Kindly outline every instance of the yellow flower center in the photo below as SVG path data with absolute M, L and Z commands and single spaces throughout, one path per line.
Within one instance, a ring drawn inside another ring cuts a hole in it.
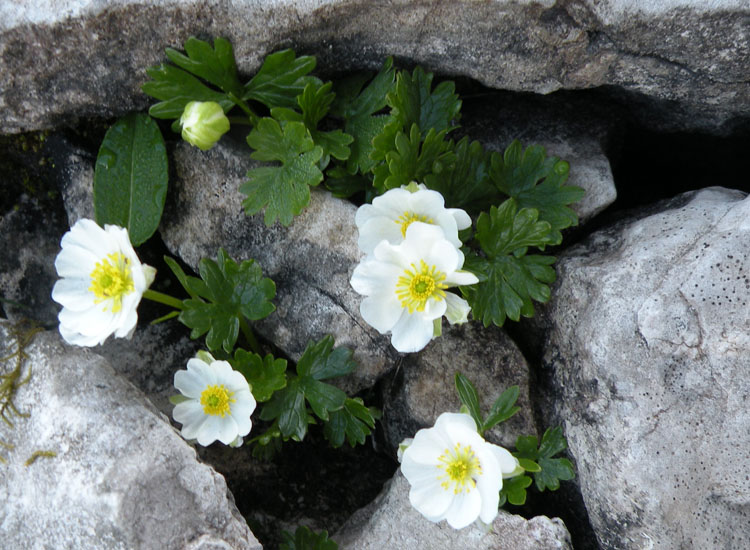
M 230 404 L 237 401 L 232 397 L 234 392 L 228 392 L 223 384 L 209 386 L 202 392 L 200 402 L 203 407 L 204 414 L 224 417 L 231 411 Z
M 453 489 L 454 495 L 463 492 L 469 493 L 476 485 L 474 477 L 482 474 L 481 466 L 479 460 L 472 450 L 470 445 L 464 446 L 457 442 L 453 450 L 447 449 L 440 455 L 438 468 L 443 472 L 438 478 L 443 488 L 447 490 Z
M 94 293 L 96 303 L 112 299 L 111 312 L 116 313 L 122 309 L 122 297 L 134 290 L 134 286 L 130 266 L 130 260 L 120 252 L 110 254 L 97 263 L 90 275 L 91 279 L 91 285 L 88 290 Z
M 435 222 L 431 219 L 424 215 L 417 214 L 407 211 L 406 211 L 396 220 L 394 220 L 396 224 L 400 225 L 402 235 L 405 239 L 407 229 L 412 223 L 416 221 L 431 224 Z
M 396 294 L 403 308 L 408 308 L 411 314 L 415 311 L 424 311 L 427 300 L 433 298 L 439 301 L 445 297 L 444 289 L 448 286 L 442 282 L 446 279 L 446 274 L 438 270 L 436 266 L 429 266 L 421 259 L 419 269 L 413 262 L 411 265 L 412 269 L 406 269 L 403 275 L 397 279 Z

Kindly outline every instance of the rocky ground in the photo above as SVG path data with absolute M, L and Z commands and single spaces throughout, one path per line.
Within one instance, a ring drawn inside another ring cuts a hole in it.
M 750 11 L 730 0 L 708 7 L 676 1 L 639 11 L 629 2 L 586 2 L 570 2 L 470 3 L 405 2 L 384 7 L 399 25 L 369 26 L 369 4 L 355 1 L 267 2 L 242 8 L 222 2 L 184 2 L 140 8 L 127 2 L 103 10 L 83 1 L 56 18 L 30 17 L 39 2 L 21 2 L 0 22 L 0 173 L 2 178 L 0 276 L 0 358 L 15 352 L 17 322 L 28 317 L 45 329 L 25 347 L 33 376 L 17 394 L 16 407 L 30 417 L 13 417 L 14 428 L 0 424 L 0 472 L 0 538 L 15 547 L 247 549 L 278 547 L 281 530 L 303 525 L 330 531 L 343 548 L 622 549 L 744 548 L 750 546 L 750 415 L 747 411 L 750 283 L 748 178 L 744 160 L 750 140 L 750 68 L 748 61 Z M 98 145 L 109 124 L 120 114 L 147 104 L 137 88 L 144 68 L 159 60 L 164 46 L 177 46 L 192 33 L 232 37 L 244 70 L 251 72 L 264 52 L 290 44 L 320 55 L 321 69 L 333 72 L 376 65 L 388 52 L 457 79 L 464 102 L 461 132 L 499 151 L 514 138 L 543 145 L 571 163 L 571 183 L 586 188 L 586 198 L 576 206 L 582 224 L 568 231 L 558 255 L 552 299 L 531 319 L 499 329 L 473 324 L 448 329 L 419 354 L 400 355 L 358 316 L 359 298 L 347 283 L 358 257 L 353 204 L 315 191 L 310 207 L 287 229 L 244 216 L 237 188 L 251 164 L 240 136 L 227 136 L 211 151 L 199 154 L 167 129 L 171 174 L 166 210 L 158 235 L 138 251 L 143 261 L 159 267 L 158 289 L 177 292 L 160 257 L 170 253 L 189 269 L 222 246 L 235 258 L 255 258 L 277 285 L 277 313 L 255 326 L 264 344 L 289 360 L 298 359 L 308 339 L 332 333 L 339 345 L 351 346 L 361 367 L 340 385 L 384 410 L 374 435 L 363 447 L 332 450 L 314 429 L 303 444 L 288 443 L 279 458 L 267 463 L 253 458 L 249 447 L 192 449 L 169 425 L 173 375 L 199 347 L 178 322 L 148 325 L 164 311 L 144 302 L 133 341 L 113 340 L 87 351 L 66 346 L 56 333 L 57 307 L 49 298 L 60 237 L 80 217 L 92 217 L 91 184 Z M 451 380 L 457 367 L 481 388 L 485 407 L 508 385 L 519 384 L 521 413 L 489 434 L 490 441 L 511 446 L 519 433 L 540 433 L 549 425 L 563 426 L 577 477 L 556 493 L 532 494 L 524 508 L 506 507 L 488 535 L 473 527 L 458 531 L 428 522 L 410 507 L 394 453 L 399 442 L 458 404 Z M 165 25 L 148 24 L 157 15 Z

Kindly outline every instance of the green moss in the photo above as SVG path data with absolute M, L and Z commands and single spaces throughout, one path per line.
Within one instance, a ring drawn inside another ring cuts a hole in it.
M 12 417 L 27 417 L 28 413 L 21 412 L 14 403 L 15 394 L 20 387 L 29 382 L 31 375 L 31 365 L 24 369 L 25 361 L 29 356 L 24 351 L 35 335 L 43 329 L 28 322 L 20 321 L 9 328 L 16 350 L 5 357 L 0 358 L 0 365 L 10 365 L 10 371 L 0 374 L 0 417 L 9 427 L 13 428 Z M 7 449 L 12 449 L 12 446 L 0 440 L 0 444 Z M 0 455 L 0 461 L 5 462 L 4 456 Z

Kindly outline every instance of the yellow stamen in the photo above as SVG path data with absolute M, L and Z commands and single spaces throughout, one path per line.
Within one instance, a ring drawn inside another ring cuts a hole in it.
M 408 308 L 410 313 L 417 311 L 424 311 L 427 300 L 432 298 L 438 301 L 445 297 L 444 289 L 449 286 L 443 283 L 446 278 L 446 274 L 438 270 L 436 266 L 429 266 L 421 259 L 419 269 L 413 262 L 411 265 L 412 269 L 406 269 L 401 277 L 397 281 L 396 294 L 400 301 L 403 308 Z
M 130 260 L 120 252 L 110 254 L 97 263 L 90 275 L 91 279 L 91 285 L 88 290 L 94 293 L 96 303 L 112 299 L 111 312 L 116 313 L 122 309 L 122 297 L 134 290 L 134 286 L 130 266 Z
M 402 235 L 405 239 L 407 229 L 412 223 L 416 221 L 430 224 L 434 224 L 434 221 L 426 216 L 407 211 L 406 211 L 396 220 L 394 220 L 396 224 L 400 225 Z
M 437 477 L 442 487 L 447 490 L 453 489 L 454 495 L 463 492 L 469 493 L 476 485 L 474 477 L 482 475 L 481 464 L 469 445 L 462 447 L 460 443 L 456 443 L 454 450 L 446 449 L 438 459 L 440 463 L 437 467 L 445 473 Z
M 230 404 L 237 401 L 232 397 L 234 392 L 228 392 L 223 384 L 209 386 L 202 392 L 200 402 L 203 407 L 204 413 L 208 415 L 212 415 L 224 417 L 231 412 Z

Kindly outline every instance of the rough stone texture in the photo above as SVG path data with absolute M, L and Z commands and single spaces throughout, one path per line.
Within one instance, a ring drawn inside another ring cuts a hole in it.
M 0 438 L 14 448 L 3 451 L 8 463 L 1 465 L 0 539 L 7 548 L 81 548 L 109 550 L 144 548 L 205 550 L 226 549 L 260 550 L 261 547 L 238 512 L 221 476 L 196 460 L 195 454 L 139 391 L 119 377 L 105 360 L 93 352 L 65 346 L 55 331 L 37 335 L 27 350 L 27 367 L 33 369 L 30 381 L 16 392 L 15 405 L 30 417 L 17 419 L 13 430 L 3 423 Z M 0 323 L 0 355 L 6 356 L 16 348 L 7 323 Z M 37 450 L 55 451 L 55 457 L 41 457 L 27 467 L 25 462 Z
M 579 215 L 579 224 L 584 224 L 612 204 L 618 196 L 608 156 L 619 140 L 617 127 L 625 115 L 610 108 L 606 111 L 598 104 L 599 99 L 593 96 L 576 98 L 571 95 L 533 96 L 503 93 L 498 93 L 463 102 L 462 116 L 460 132 L 468 135 L 471 139 L 480 141 L 486 149 L 502 152 L 516 138 L 526 147 L 535 143 L 544 146 L 548 155 L 558 157 L 569 162 L 570 172 L 567 184 L 581 187 L 586 191 L 583 199 L 570 206 Z
M 484 329 L 480 323 L 469 323 L 458 327 L 446 328 L 441 338 L 435 340 L 417 356 L 406 358 L 383 386 L 383 412 L 382 425 L 394 457 L 397 445 L 407 437 L 413 437 L 417 430 L 432 426 L 439 415 L 447 411 L 458 411 L 461 405 L 454 383 L 455 372 L 459 371 L 472 381 L 479 393 L 481 410 L 486 415 L 494 402 L 504 390 L 513 385 L 519 385 L 520 395 L 517 403 L 521 410 L 513 417 L 485 434 L 488 440 L 506 447 L 514 447 L 518 435 L 536 435 L 537 430 L 533 420 L 529 394 L 529 370 L 525 359 L 512 340 L 499 328 Z
M 552 299 L 536 323 L 547 337 L 543 363 L 551 369 L 558 397 L 555 413 L 562 422 L 578 469 L 578 481 L 594 528 L 604 549 L 750 548 L 750 483 L 745 465 L 750 464 L 750 415 L 746 403 L 750 388 L 746 365 L 750 344 L 748 310 L 750 291 L 750 259 L 746 244 L 750 235 L 750 201 L 743 192 L 711 188 L 680 196 L 641 219 L 624 221 L 598 233 L 562 255 L 557 264 L 558 278 Z
M 57 325 L 57 307 L 50 297 L 52 288 L 57 278 L 54 266 L 54 260 L 60 249 L 59 242 L 67 227 L 64 214 L 58 205 L 53 206 L 50 201 L 40 200 L 23 194 L 17 203 L 17 208 L 0 216 L 0 229 L 3 245 L 0 249 L 0 297 L 16 303 L 4 302 L 3 307 L 8 319 L 32 318 L 38 323 L 49 327 Z
M 348 550 L 373 550 L 385 548 L 396 550 L 412 550 L 428 548 L 432 550 L 566 550 L 572 550 L 570 537 L 563 523 L 558 518 L 550 519 L 545 516 L 538 516 L 528 520 L 501 510 L 488 533 L 475 525 L 459 530 L 452 529 L 446 522 L 432 523 L 419 514 L 409 503 L 408 495 L 410 486 L 399 470 L 375 501 L 353 515 L 350 519 L 332 538 L 339 543 L 340 548 Z
M 493 88 L 548 93 L 556 90 L 612 86 L 629 97 L 645 99 L 636 112 L 651 128 L 704 128 L 715 132 L 730 131 L 737 117 L 750 116 L 750 10 L 745 0 L 643 2 L 632 0 L 511 1 L 507 0 L 443 2 L 439 0 L 380 2 L 365 0 L 243 0 L 206 0 L 160 1 L 147 4 L 133 0 L 110 2 L 25 0 L 0 4 L 0 128 L 7 133 L 72 124 L 79 117 L 110 117 L 146 107 L 148 100 L 138 89 L 146 78 L 145 69 L 163 60 L 164 47 L 180 47 L 190 35 L 227 37 L 234 43 L 242 72 L 252 74 L 265 54 L 289 45 L 320 56 L 323 69 L 340 70 L 377 66 L 389 54 L 445 74 L 469 76 Z
M 347 389 L 356 391 L 371 386 L 380 375 L 390 368 L 397 355 L 387 339 L 365 324 L 359 316 L 359 297 L 349 285 L 350 275 L 359 258 L 354 221 L 355 206 L 347 201 L 336 199 L 326 192 L 314 190 L 310 204 L 288 229 L 276 224 L 269 228 L 263 224 L 262 215 L 247 217 L 241 205 L 243 196 L 238 189 L 251 165 L 246 147 L 236 148 L 226 141 L 205 154 L 183 142 L 175 148 L 174 159 L 176 180 L 167 199 L 167 205 L 161 228 L 161 234 L 168 248 L 196 269 L 201 258 L 215 258 L 219 247 L 223 247 L 236 261 L 251 258 L 259 262 L 265 274 L 276 282 L 276 312 L 254 325 L 259 333 L 271 341 L 294 359 L 299 359 L 309 339 L 318 339 L 328 333 L 333 334 L 337 344 L 352 348 L 361 367 L 348 377 Z

